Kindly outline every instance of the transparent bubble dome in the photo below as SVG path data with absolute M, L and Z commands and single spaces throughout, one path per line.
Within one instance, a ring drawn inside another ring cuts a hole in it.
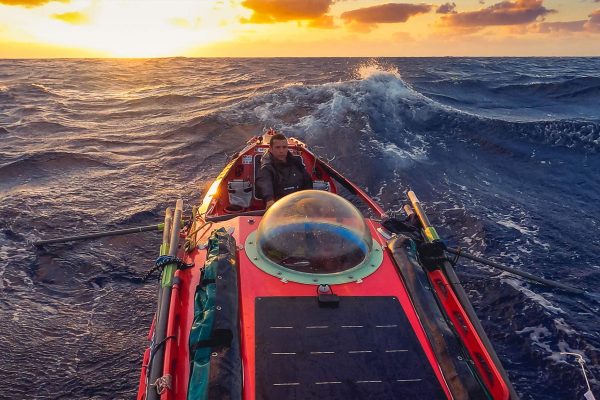
M 362 215 L 351 203 L 339 196 L 325 191 L 307 190 L 291 194 L 277 201 L 265 214 L 260 223 L 257 233 L 257 244 L 263 256 L 282 267 L 300 272 L 315 274 L 330 274 L 345 271 L 361 264 L 371 253 L 373 242 L 371 234 Z

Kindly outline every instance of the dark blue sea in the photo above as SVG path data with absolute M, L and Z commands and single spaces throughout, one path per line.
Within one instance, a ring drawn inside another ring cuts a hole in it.
M 139 277 L 151 268 L 159 251 L 160 234 L 147 233 L 53 246 L 37 250 L 28 243 L 37 239 L 159 223 L 166 208 L 182 197 L 188 214 L 231 155 L 250 138 L 269 126 L 300 138 L 392 212 L 401 210 L 408 188 L 416 191 L 432 222 L 447 243 L 527 272 L 587 290 L 596 295 L 575 295 L 538 285 L 462 259 L 456 269 L 490 338 L 519 395 L 524 399 L 582 399 L 587 387 L 577 360 L 560 352 L 583 354 L 593 391 L 600 398 L 600 200 L 600 58 L 571 58 L 195 59 L 176 58 L 123 60 L 0 60 L 0 375 L 2 399 L 130 399 L 136 395 L 142 356 L 156 303 L 157 280 L 141 283 Z

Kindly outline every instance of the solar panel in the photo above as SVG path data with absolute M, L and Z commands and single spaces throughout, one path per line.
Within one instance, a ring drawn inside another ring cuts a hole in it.
M 319 307 L 317 297 L 264 297 L 256 299 L 256 399 L 415 399 L 419 398 L 442 399 L 446 397 L 397 298 L 393 297 L 340 297 L 339 307 Z

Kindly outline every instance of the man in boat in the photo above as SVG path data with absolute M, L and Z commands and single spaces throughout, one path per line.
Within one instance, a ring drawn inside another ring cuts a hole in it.
M 288 142 L 285 135 L 278 133 L 271 137 L 269 150 L 265 153 L 261 159 L 261 166 L 256 179 L 256 186 L 260 195 L 265 202 L 267 209 L 277 200 L 287 195 L 300 190 L 313 189 L 313 183 L 305 167 L 301 156 L 294 156 L 288 149 Z

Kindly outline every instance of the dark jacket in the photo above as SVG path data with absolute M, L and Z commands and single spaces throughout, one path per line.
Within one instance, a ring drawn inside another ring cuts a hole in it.
M 257 175 L 256 182 L 258 196 L 267 201 L 272 200 L 276 200 L 286 195 L 300 190 L 313 189 L 313 183 L 305 167 L 301 156 L 294 156 L 288 150 L 286 163 L 278 163 L 274 161 L 270 152 L 266 152 L 261 159 L 261 166 Z

